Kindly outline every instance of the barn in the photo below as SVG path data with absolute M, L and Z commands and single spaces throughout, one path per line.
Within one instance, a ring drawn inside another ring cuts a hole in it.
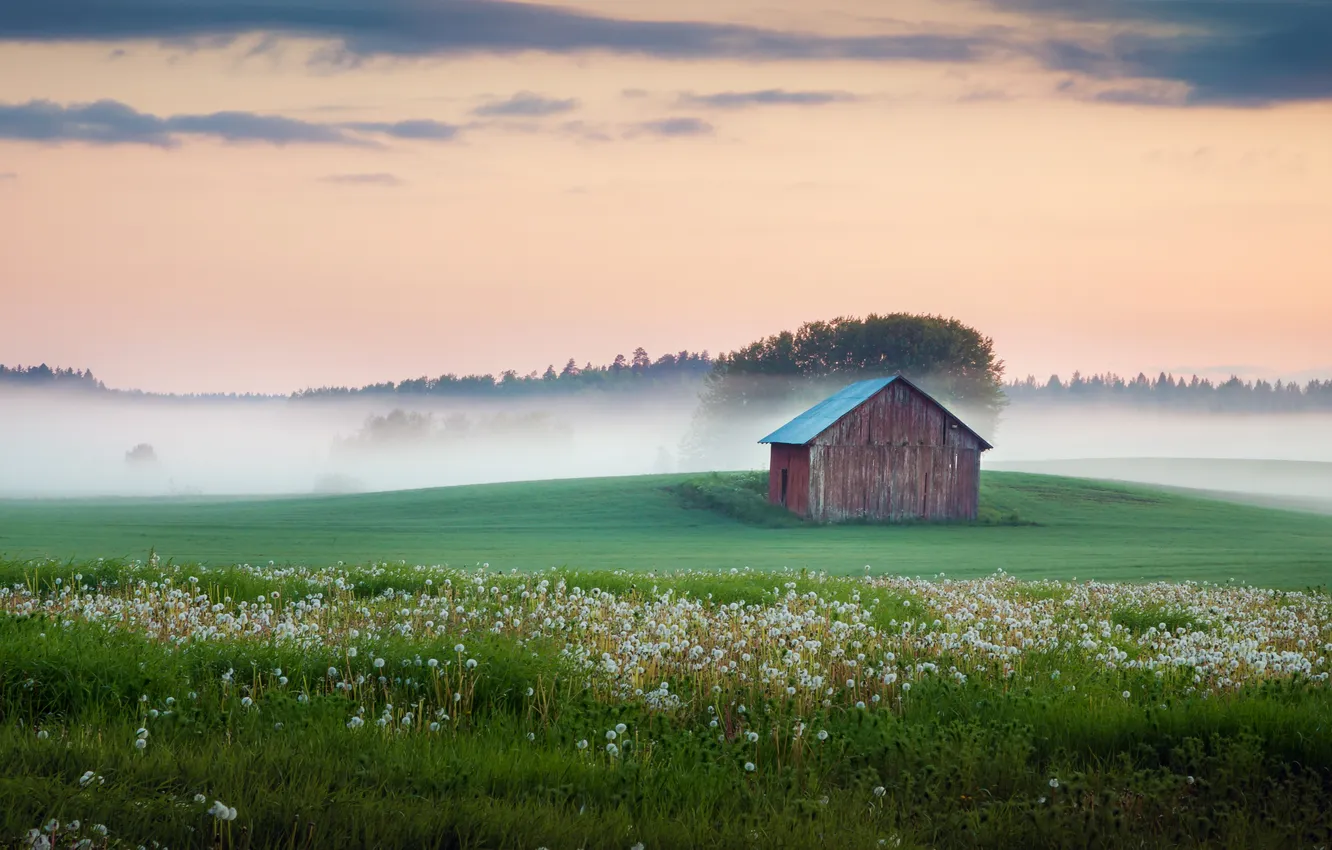
M 758 442 L 771 445 L 769 501 L 815 521 L 832 522 L 855 518 L 887 520 L 974 520 L 978 513 L 980 454 L 993 446 L 906 377 L 898 376 L 855 382 L 801 414 Z

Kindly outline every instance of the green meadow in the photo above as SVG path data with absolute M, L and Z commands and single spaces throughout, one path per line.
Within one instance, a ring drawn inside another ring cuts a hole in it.
M 528 570 L 557 567 L 637 570 L 806 568 L 837 574 L 872 570 L 913 575 L 982 576 L 1001 569 L 1026 579 L 1169 580 L 1243 581 L 1284 588 L 1325 585 L 1332 576 L 1332 517 L 1261 508 L 1137 486 L 1010 472 L 987 472 L 983 477 L 982 511 L 999 516 L 1018 515 L 1024 525 L 807 526 L 768 528 L 686 504 L 673 492 L 687 477 L 657 476 L 511 483 L 339 496 L 270 498 L 54 500 L 0 501 L 0 555 L 9 558 L 146 559 L 150 551 L 176 562 L 347 564 L 387 561 Z

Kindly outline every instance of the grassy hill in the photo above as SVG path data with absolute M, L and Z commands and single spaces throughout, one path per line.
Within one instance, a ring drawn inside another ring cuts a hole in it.
M 139 499 L 0 501 L 0 554 L 10 558 L 146 558 L 151 546 L 165 559 L 219 563 L 278 561 L 321 564 L 379 559 L 462 566 L 485 562 L 500 569 L 553 567 L 648 569 L 806 568 L 839 572 L 873 570 L 925 575 L 976 576 L 1003 569 L 1023 578 L 1126 580 L 1241 580 L 1278 587 L 1322 585 L 1332 576 L 1332 517 L 1264 509 L 1134 486 L 1011 472 L 985 473 L 982 505 L 1037 523 L 1033 526 L 934 525 L 764 528 L 745 524 L 711 511 L 687 507 L 668 489 L 684 476 L 651 476 L 497 484 L 345 496 L 244 499 Z

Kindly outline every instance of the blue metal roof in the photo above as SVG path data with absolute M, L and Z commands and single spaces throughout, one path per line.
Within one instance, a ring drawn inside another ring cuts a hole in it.
M 893 377 L 864 380 L 849 385 L 833 395 L 815 405 L 758 442 L 803 445 L 808 443 L 838 420 L 898 378 Z

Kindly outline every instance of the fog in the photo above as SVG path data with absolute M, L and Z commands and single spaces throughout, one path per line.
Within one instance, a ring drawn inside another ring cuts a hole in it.
M 0 496 L 203 496 L 370 491 L 531 479 L 642 474 L 692 469 L 681 449 L 698 403 L 691 390 L 644 397 L 612 394 L 482 402 L 384 397 L 334 401 L 216 401 L 76 395 L 38 391 L 0 394 Z M 1144 412 L 1125 408 L 1047 407 L 1011 406 L 1004 414 L 983 461 L 987 468 L 1061 473 L 1332 502 L 1332 414 L 1224 415 Z M 708 463 L 709 468 L 758 468 L 766 465 L 766 448 L 754 442 L 799 411 L 795 407 L 767 415 L 738 418 L 727 423 L 728 442 Z M 149 444 L 156 459 L 133 464 L 125 456 L 134 446 Z M 1322 463 L 1241 463 L 1237 460 Z

